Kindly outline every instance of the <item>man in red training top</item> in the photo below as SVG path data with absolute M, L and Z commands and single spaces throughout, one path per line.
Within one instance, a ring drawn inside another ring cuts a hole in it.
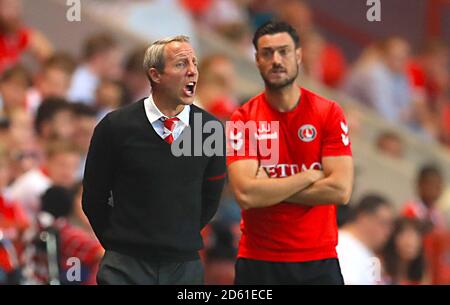
M 335 102 L 326 99 L 295 84 L 301 61 L 301 51 L 298 34 L 288 23 L 271 21 L 263 25 L 256 31 L 253 41 L 256 51 L 256 62 L 265 83 L 265 91 L 247 102 L 232 115 L 232 126 L 228 128 L 228 156 L 227 160 L 231 187 L 242 210 L 241 237 L 236 265 L 235 284 L 344 284 L 335 249 L 337 241 L 336 205 L 346 204 L 350 198 L 353 181 L 353 165 L 348 126 L 341 107 Z M 251 123 L 257 125 L 251 130 Z

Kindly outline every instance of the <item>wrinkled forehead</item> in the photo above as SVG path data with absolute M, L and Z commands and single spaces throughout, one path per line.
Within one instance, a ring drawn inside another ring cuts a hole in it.
M 171 42 L 165 46 L 165 55 L 167 60 L 175 59 L 180 58 L 195 58 L 196 56 L 194 51 L 192 47 L 189 43 L 185 42 Z

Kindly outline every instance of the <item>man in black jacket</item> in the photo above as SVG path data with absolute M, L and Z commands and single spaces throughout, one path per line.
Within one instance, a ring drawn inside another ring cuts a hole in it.
M 203 146 L 208 138 L 217 134 L 194 131 L 203 129 L 203 125 L 220 124 L 216 118 L 192 104 L 198 77 L 197 60 L 187 37 L 179 36 L 154 42 L 147 50 L 144 61 L 144 68 L 151 84 L 152 93 L 149 97 L 110 113 L 95 128 L 88 153 L 84 175 L 83 208 L 96 234 L 106 251 L 97 276 L 98 284 L 203 284 L 203 268 L 197 252 L 202 248 L 201 230 L 213 217 L 217 209 L 225 178 L 225 150 L 220 148 L 220 153 L 198 152 L 199 145 Z M 197 152 L 194 156 L 190 153 L 179 156 L 173 153 L 175 146 Z M 224 129 L 219 127 L 221 143 L 216 143 L 216 149 L 224 146 Z

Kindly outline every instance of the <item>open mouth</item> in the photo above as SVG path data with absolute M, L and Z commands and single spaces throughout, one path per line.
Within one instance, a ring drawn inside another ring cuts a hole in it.
M 193 82 L 189 82 L 184 88 L 184 93 L 188 96 L 190 97 L 194 96 L 195 90 L 196 82 L 192 81 Z

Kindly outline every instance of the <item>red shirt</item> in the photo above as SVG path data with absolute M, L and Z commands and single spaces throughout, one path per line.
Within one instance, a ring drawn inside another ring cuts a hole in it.
M 236 103 L 232 100 L 230 98 L 224 97 L 219 97 L 214 100 L 213 100 L 209 106 L 206 110 L 218 118 L 219 120 L 224 121 L 229 119 L 232 114 L 238 107 L 237 103 Z
M 446 229 L 446 222 L 445 217 L 438 209 L 434 208 L 430 208 L 425 205 L 426 204 L 419 200 L 410 200 L 404 204 L 401 213 L 402 216 L 409 218 L 417 219 L 421 221 L 427 221 L 432 224 L 434 228 L 439 229 Z
M 74 257 L 79 259 L 82 265 L 87 271 L 87 278 L 82 279 L 82 284 L 92 285 L 96 283 L 96 275 L 101 256 L 102 256 L 104 251 L 99 241 L 83 230 L 72 225 L 62 218 L 57 221 L 57 226 L 60 231 L 61 263 L 64 270 L 69 266 L 65 265 L 69 258 Z
M 320 58 L 322 74 L 321 76 L 323 83 L 331 87 L 335 88 L 339 86 L 341 82 L 345 75 L 347 68 L 345 59 L 342 52 L 339 48 L 332 44 L 327 44 L 321 54 Z
M 26 28 L 22 28 L 13 35 L 5 35 L 0 33 L 0 73 L 17 63 L 22 53 L 26 50 L 29 45 L 30 39 L 30 30 Z
M 11 257 L 11 255 L 16 256 L 18 251 L 21 250 L 21 246 L 19 242 L 19 233 L 24 230 L 29 224 L 29 220 L 27 217 L 25 212 L 18 203 L 8 200 L 0 193 L 0 235 L 4 235 L 5 238 L 12 241 L 14 246 L 11 253 L 11 249 L 7 249 L 5 246 L 6 241 L 2 241 L 0 237 L 0 269 L 8 273 L 17 267 L 14 262 L 16 258 Z
M 230 164 L 235 161 L 245 159 L 258 159 L 266 168 L 271 178 L 281 178 L 310 169 L 322 169 L 321 158 L 327 156 L 352 156 L 348 132 L 348 126 L 341 107 L 335 102 L 325 99 L 301 87 L 301 97 L 297 106 L 291 111 L 282 113 L 275 110 L 269 105 L 263 93 L 251 99 L 233 114 L 231 120 L 235 122 L 243 122 L 256 121 L 258 132 L 241 132 L 235 128 L 228 128 L 227 133 L 229 140 L 227 163 Z M 299 262 L 317 260 L 337 257 L 336 250 L 337 238 L 336 208 L 333 204 L 309 207 L 284 202 L 270 207 L 243 210 L 241 226 L 242 234 L 239 246 L 238 257 L 270 261 L 287 262 Z M 274 152 L 264 157 L 265 152 L 260 148 L 264 141 L 271 141 L 271 147 L 279 147 L 278 158 L 273 156 Z M 259 139 L 256 148 L 249 142 L 251 135 Z M 276 131 L 276 121 L 280 125 Z

